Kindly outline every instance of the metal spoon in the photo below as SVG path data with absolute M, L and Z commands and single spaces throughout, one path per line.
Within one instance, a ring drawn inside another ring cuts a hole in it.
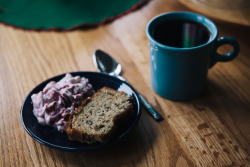
M 121 65 L 113 58 L 109 55 L 103 51 L 99 50 L 96 50 L 93 55 L 93 60 L 96 67 L 102 72 L 106 73 L 110 75 L 118 78 L 124 81 L 126 80 L 120 76 L 121 72 L 122 72 Z M 145 100 L 143 96 L 138 93 L 139 98 L 141 102 L 144 106 L 149 112 L 152 115 L 154 119 L 159 120 L 163 119 L 163 118 L 149 103 Z

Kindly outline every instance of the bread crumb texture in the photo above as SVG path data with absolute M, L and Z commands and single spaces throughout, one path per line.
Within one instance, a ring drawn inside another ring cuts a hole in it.
M 72 113 L 67 123 L 66 130 L 69 139 L 87 143 L 104 142 L 108 141 L 115 133 L 117 126 L 118 122 L 128 118 L 132 111 L 133 113 L 132 104 L 130 101 L 130 96 L 123 92 L 120 92 L 110 88 L 104 87 L 99 90 L 92 96 L 84 101 L 80 107 L 76 111 Z

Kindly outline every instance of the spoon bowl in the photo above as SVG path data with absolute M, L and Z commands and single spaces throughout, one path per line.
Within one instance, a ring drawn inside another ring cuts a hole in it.
M 106 53 L 100 50 L 96 50 L 93 56 L 93 60 L 95 65 L 100 71 L 108 74 L 112 76 L 116 76 L 116 77 L 120 75 L 122 71 L 121 66 L 118 62 L 109 55 Z

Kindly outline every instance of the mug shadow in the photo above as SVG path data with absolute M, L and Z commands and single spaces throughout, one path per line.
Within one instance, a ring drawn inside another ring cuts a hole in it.
M 233 89 L 229 86 L 223 83 L 218 83 L 212 80 L 208 80 L 207 87 L 204 93 L 198 98 L 193 100 L 186 102 L 181 103 L 184 104 L 191 108 L 191 112 L 196 112 L 200 113 L 201 119 L 207 120 L 205 119 L 211 114 L 206 114 L 212 112 L 221 123 L 229 129 L 234 136 L 240 136 L 241 139 L 249 139 L 249 128 L 245 128 L 249 126 L 250 112 L 250 101 L 248 91 L 244 93 L 244 89 L 238 88 Z M 242 84 L 242 83 L 239 85 L 247 85 L 247 83 Z M 245 143 L 243 142 L 240 144 L 245 145 Z M 240 82 L 246 82 L 244 81 L 237 81 Z
M 195 99 L 183 102 L 180 102 L 180 103 L 194 106 L 197 110 L 201 111 L 205 111 L 208 108 L 218 115 L 218 113 L 223 112 L 228 108 L 232 108 L 237 109 L 237 113 L 242 112 L 240 111 L 245 112 L 245 111 L 250 110 L 249 102 L 250 101 L 245 98 L 241 98 L 237 97 L 237 92 L 230 90 L 230 88 L 229 87 L 225 87 L 225 85 L 221 85 L 212 80 L 208 79 L 206 88 L 202 95 L 198 97 Z M 232 113 L 232 109 L 231 111 L 227 110 L 228 113 Z
M 154 142 L 156 138 L 157 133 L 153 131 L 153 128 L 150 129 L 150 136 L 145 136 L 145 132 L 144 122 L 150 122 L 150 121 L 147 115 L 143 110 L 141 117 L 137 125 L 131 132 L 131 133 L 126 136 L 121 140 L 113 143 L 105 147 L 94 150 L 90 150 L 77 152 L 72 152 L 50 149 L 53 151 L 47 151 L 50 153 L 62 162 L 71 166 L 79 166 L 79 164 L 86 166 L 114 166 L 126 164 L 126 166 L 134 166 L 144 159 L 145 159 L 147 153 L 150 149 Z

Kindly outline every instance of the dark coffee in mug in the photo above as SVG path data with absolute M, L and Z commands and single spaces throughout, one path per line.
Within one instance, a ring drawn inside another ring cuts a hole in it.
M 169 20 L 171 21 L 166 21 L 158 24 L 155 28 L 152 35 L 155 40 L 160 43 L 167 46 L 179 48 L 188 48 L 198 46 L 207 43 L 210 37 L 210 33 L 209 32 L 205 27 L 198 23 L 185 20 Z

